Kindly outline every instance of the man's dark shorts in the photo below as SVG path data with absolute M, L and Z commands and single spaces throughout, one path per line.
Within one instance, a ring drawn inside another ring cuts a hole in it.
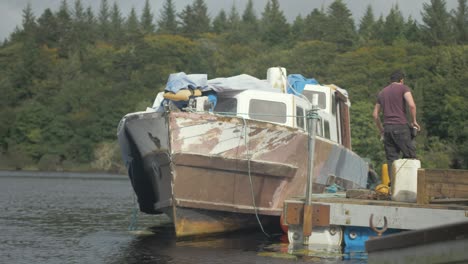
M 388 125 L 384 125 L 384 143 L 385 151 L 387 159 L 390 163 L 395 160 L 400 159 L 400 152 L 404 156 L 401 158 L 416 158 L 416 152 L 415 145 L 412 138 L 410 126 L 408 124 L 390 125 L 386 124 Z

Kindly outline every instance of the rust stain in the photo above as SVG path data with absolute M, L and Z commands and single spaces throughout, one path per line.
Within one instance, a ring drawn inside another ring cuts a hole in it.
M 208 234 L 229 232 L 235 230 L 240 229 L 243 225 L 233 223 L 229 223 L 229 219 L 224 219 L 224 221 L 217 221 L 213 222 L 203 221 L 190 221 L 185 219 L 178 221 L 175 225 L 176 235 L 177 237 L 192 236 Z
M 267 188 L 270 198 L 260 201 L 265 207 L 282 208 L 282 201 L 289 197 L 296 196 L 304 194 L 307 169 L 308 149 L 307 150 L 308 138 L 307 133 L 293 128 L 251 120 L 244 120 L 234 117 L 219 116 L 208 114 L 201 114 L 177 112 L 179 113 L 171 113 L 171 125 L 170 129 L 172 146 L 172 151 L 187 152 L 195 154 L 206 155 L 215 149 L 221 147 L 222 151 L 216 153 L 217 157 L 248 159 L 255 161 L 279 162 L 298 167 L 293 177 L 272 181 L 267 181 L 254 178 L 254 184 L 257 192 L 264 192 Z M 317 137 L 314 164 L 314 176 L 323 183 L 314 185 L 313 190 L 320 193 L 325 186 L 328 175 L 320 175 L 330 157 L 334 153 L 332 144 Z M 205 131 L 191 138 L 183 138 L 183 133 L 190 134 L 187 126 L 200 126 L 200 131 Z M 248 178 L 239 174 L 235 184 L 243 187 L 250 188 L 247 182 Z M 230 141 L 229 146 L 220 138 L 222 136 L 229 137 Z M 241 199 L 242 203 L 250 204 L 250 199 L 245 201 Z M 242 136 L 247 131 L 247 137 Z M 235 193 L 233 197 L 239 198 Z M 205 225 L 200 222 L 200 226 Z

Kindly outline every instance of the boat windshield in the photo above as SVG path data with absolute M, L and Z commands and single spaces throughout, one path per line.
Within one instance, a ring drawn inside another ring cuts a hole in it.
M 220 114 L 223 115 L 236 115 L 237 113 L 237 99 L 235 98 L 222 98 L 221 96 L 218 100 L 214 110 Z
M 281 102 L 277 102 L 265 100 L 255 99 L 251 99 L 249 105 L 249 117 L 252 119 L 256 119 L 258 120 L 274 122 L 283 124 L 286 123 L 287 118 L 286 115 L 286 104 Z

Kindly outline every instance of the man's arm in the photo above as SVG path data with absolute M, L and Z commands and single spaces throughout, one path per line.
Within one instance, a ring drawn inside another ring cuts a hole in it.
M 374 120 L 377 127 L 380 133 L 380 135 L 382 135 L 384 131 L 380 118 L 379 114 L 380 114 L 381 107 L 380 104 L 376 103 L 374 108 L 373 115 Z
M 417 128 L 418 132 L 420 129 L 420 127 L 418 123 L 417 124 L 416 113 L 416 105 L 412 96 L 411 92 L 406 92 L 404 95 L 404 97 L 408 105 L 410 112 L 412 120 L 411 122 L 412 126 Z

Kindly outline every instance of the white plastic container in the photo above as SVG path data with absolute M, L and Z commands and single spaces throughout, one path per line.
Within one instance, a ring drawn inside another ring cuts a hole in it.
M 420 161 L 415 159 L 400 159 L 394 161 L 392 165 L 392 173 L 393 177 L 392 186 L 392 200 L 400 202 L 416 202 L 417 196 L 417 178 L 418 170 L 421 166 Z
M 286 69 L 282 67 L 272 67 L 267 70 L 267 80 L 273 88 L 281 90 L 284 93 L 286 93 L 287 77 L 286 73 Z

